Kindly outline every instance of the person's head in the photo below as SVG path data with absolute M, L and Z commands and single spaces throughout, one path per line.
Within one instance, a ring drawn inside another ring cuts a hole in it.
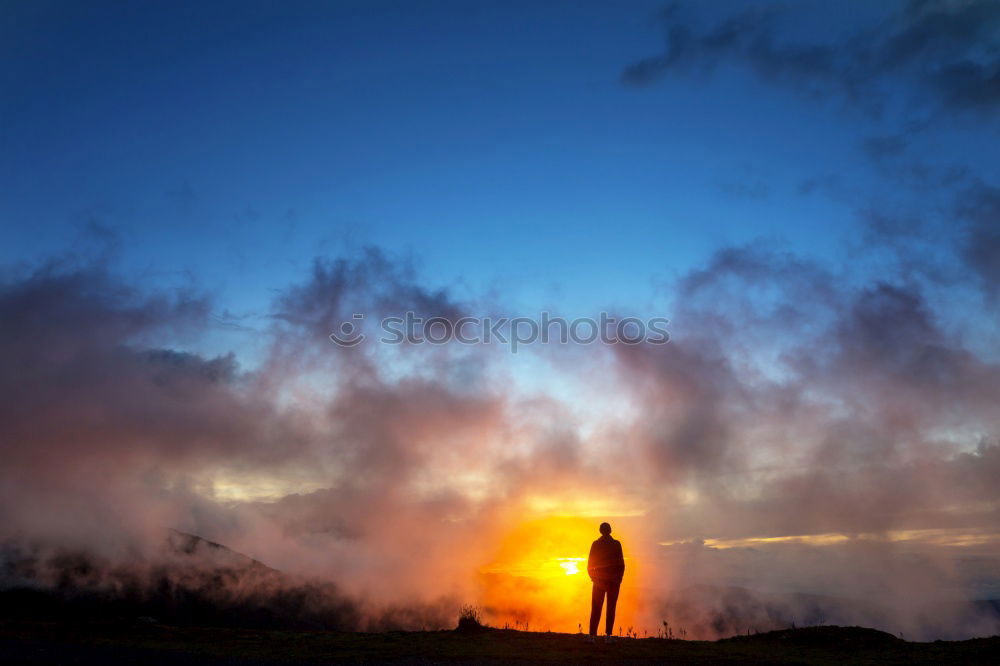
M 600 524 L 599 530 L 602 535 L 610 535 L 612 531 L 610 524 L 606 522 Z

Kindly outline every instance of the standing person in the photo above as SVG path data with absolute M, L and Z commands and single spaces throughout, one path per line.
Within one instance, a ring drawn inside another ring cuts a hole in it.
M 607 598 L 606 626 L 606 642 L 613 643 L 613 633 L 616 605 L 625 568 L 622 546 L 620 542 L 610 536 L 612 530 L 609 523 L 605 522 L 600 525 L 599 530 L 602 536 L 593 542 L 589 554 L 587 567 L 589 576 L 593 582 L 592 601 L 588 640 L 592 643 L 595 639 L 605 597 Z

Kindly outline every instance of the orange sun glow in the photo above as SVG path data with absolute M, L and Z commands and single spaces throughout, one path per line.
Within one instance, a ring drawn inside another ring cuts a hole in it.
M 587 558 L 591 542 L 599 536 L 595 520 L 575 517 L 554 516 L 524 523 L 508 534 L 503 540 L 492 562 L 481 568 L 479 574 L 482 591 L 481 603 L 489 622 L 494 626 L 547 631 L 575 632 L 582 627 L 586 631 L 590 609 L 591 582 L 586 572 Z M 624 587 L 618 606 L 618 624 L 628 625 L 632 620 L 636 602 L 634 593 Z

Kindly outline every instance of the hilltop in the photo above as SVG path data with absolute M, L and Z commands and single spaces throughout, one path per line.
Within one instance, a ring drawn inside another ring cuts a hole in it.
M 363 633 L 320 631 L 265 631 L 246 629 L 180 627 L 157 624 L 150 619 L 126 624 L 59 625 L 47 623 L 0 623 L 0 649 L 12 663 L 32 664 L 53 663 L 90 664 L 120 663 L 221 665 L 240 664 L 388 663 L 407 664 L 457 663 L 667 663 L 880 663 L 935 663 L 994 664 L 1000 654 L 1000 637 L 961 641 L 909 642 L 880 631 L 856 627 L 814 627 L 785 630 L 712 641 L 690 641 L 655 639 L 622 639 L 612 645 L 586 643 L 581 635 L 487 629 L 473 634 L 448 631 Z

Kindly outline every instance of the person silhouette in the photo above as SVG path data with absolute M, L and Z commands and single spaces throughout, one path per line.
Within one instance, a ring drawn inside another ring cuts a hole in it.
M 622 546 L 619 541 L 611 537 L 611 525 L 604 521 L 598 528 L 602 536 L 593 542 L 589 554 L 587 566 L 588 574 L 593 582 L 591 611 L 588 640 L 592 643 L 595 639 L 605 598 L 607 598 L 606 625 L 606 642 L 613 642 L 613 633 L 616 605 L 625 568 Z

